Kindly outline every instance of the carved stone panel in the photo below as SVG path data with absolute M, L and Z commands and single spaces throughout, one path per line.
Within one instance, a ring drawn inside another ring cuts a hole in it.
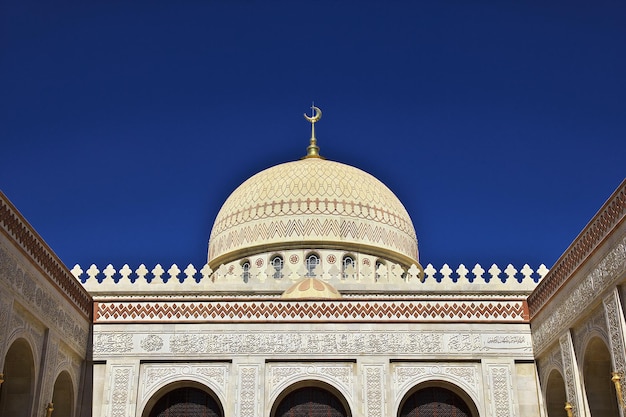
M 212 390 L 216 395 L 222 404 L 227 400 L 227 383 L 229 376 L 229 372 L 230 364 L 226 363 L 170 363 L 168 364 L 142 364 L 140 372 L 140 382 L 139 403 L 144 406 L 150 398 L 161 388 L 171 383 L 182 380 L 190 380 L 203 384 Z
M 367 417 L 381 417 L 385 416 L 385 399 L 384 376 L 384 365 L 363 365 L 363 372 L 365 380 L 363 398 L 364 399 L 365 411 Z
M 238 375 L 237 386 L 237 395 L 238 401 L 236 409 L 236 415 L 239 417 L 247 417 L 260 415 L 260 402 L 259 398 L 260 386 L 259 379 L 260 373 L 259 366 L 253 365 L 239 365 L 237 368 Z
M 270 389 L 269 400 L 273 401 L 284 389 L 297 382 L 309 379 L 321 380 L 333 386 L 345 396 L 348 400 L 352 400 L 354 387 L 353 364 L 349 363 L 344 364 L 304 363 L 291 363 L 289 364 L 269 364 L 267 368 L 267 372 Z
M 132 396 L 133 381 L 135 377 L 135 366 L 131 365 L 114 365 L 110 367 L 110 379 L 109 383 L 110 389 L 110 393 L 109 404 L 110 410 L 106 415 L 113 417 L 126 417 L 134 414 L 134 410 L 132 410 L 132 406 L 133 394 Z
M 570 327 L 573 322 L 586 314 L 586 310 L 597 300 L 600 294 L 616 282 L 623 274 L 626 269 L 626 236 L 601 260 L 595 268 L 567 293 L 567 297 L 555 303 L 546 310 L 543 320 L 533 322 L 533 343 L 535 352 L 540 353 L 558 338 L 560 334 Z
M 304 355 L 311 354 L 330 355 L 342 354 L 353 355 L 355 351 L 361 354 L 412 355 L 417 353 L 425 355 L 455 355 L 479 354 L 491 355 L 512 354 L 532 358 L 532 345 L 529 333 L 510 334 L 503 332 L 486 332 L 479 329 L 464 332 L 444 331 L 356 331 L 348 330 L 343 332 L 327 331 L 244 331 L 240 332 L 226 331 L 221 332 L 205 331 L 201 328 L 188 331 L 177 329 L 176 333 L 169 333 L 163 330 L 159 332 L 126 331 L 110 332 L 96 328 L 94 335 L 94 357 L 105 359 L 115 356 L 127 357 L 133 354 L 144 358 L 146 354 L 157 353 L 160 358 L 207 354 L 228 356 L 253 354 L 260 355 Z
M 480 403 L 479 399 L 481 390 L 479 376 L 481 372 L 479 363 L 392 363 L 390 366 L 392 371 L 393 379 L 392 387 L 394 395 L 395 410 L 399 407 L 400 403 L 407 392 L 420 383 L 434 379 L 446 381 L 459 387 L 465 391 L 472 398 L 476 404 Z
M 488 373 L 492 415 L 496 417 L 507 417 L 515 415 L 513 402 L 511 397 L 513 392 L 511 372 L 510 367 L 506 365 L 488 365 Z

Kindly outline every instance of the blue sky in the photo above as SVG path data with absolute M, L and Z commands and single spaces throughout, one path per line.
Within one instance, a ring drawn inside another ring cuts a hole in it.
M 0 187 L 67 265 L 107 265 L 204 264 L 211 225 L 223 201 L 244 180 L 262 169 L 303 156 L 311 129 L 302 116 L 313 100 L 325 113 L 315 130 L 324 157 L 352 165 L 375 175 L 395 192 L 412 216 L 419 239 L 421 264 L 482 264 L 551 266 L 626 175 L 626 3 L 619 1 L 427 1 L 328 1 L 306 2 L 282 1 L 71 1 L 39 2 L 2 0 L 0 18 Z

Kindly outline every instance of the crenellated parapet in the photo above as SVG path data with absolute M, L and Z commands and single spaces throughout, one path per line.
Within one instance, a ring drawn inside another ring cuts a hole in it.
M 536 270 L 525 264 L 519 270 L 510 264 L 502 269 L 494 264 L 486 269 L 477 263 L 471 269 L 462 264 L 454 269 L 445 263 L 439 270 L 429 263 L 423 270 L 414 265 L 405 270 L 396 264 L 378 264 L 356 269 L 351 265 L 342 269 L 334 263 L 319 263 L 310 272 L 301 265 L 290 267 L 288 262 L 277 277 L 274 268 L 263 268 L 256 265 L 245 268 L 238 262 L 222 265 L 214 271 L 206 264 L 198 268 L 190 264 L 183 269 L 175 264 L 166 268 L 159 264 L 150 269 L 143 264 L 133 270 L 127 263 L 117 270 L 111 263 L 103 268 L 92 265 L 85 270 L 78 264 L 71 271 L 91 294 L 118 293 L 174 293 L 178 294 L 209 293 L 252 293 L 279 294 L 304 276 L 313 276 L 330 283 L 344 294 L 387 292 L 417 292 L 482 293 L 529 293 L 549 271 L 542 263 Z

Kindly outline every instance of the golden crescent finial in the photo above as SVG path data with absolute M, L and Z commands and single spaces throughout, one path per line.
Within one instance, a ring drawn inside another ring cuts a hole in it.
M 322 115 L 322 114 L 321 110 L 317 107 L 313 105 L 311 108 L 313 111 L 313 116 L 308 116 L 305 112 L 304 116 L 306 120 L 313 124 L 317 122 L 321 119 Z
M 322 116 L 322 112 L 319 108 L 314 105 L 311 106 L 312 112 L 312 116 L 308 116 L 305 112 L 304 117 L 311 125 L 312 130 L 311 131 L 310 145 L 307 148 L 307 155 L 303 158 L 322 158 L 319 154 L 319 149 L 315 135 L 315 123 L 319 121 Z

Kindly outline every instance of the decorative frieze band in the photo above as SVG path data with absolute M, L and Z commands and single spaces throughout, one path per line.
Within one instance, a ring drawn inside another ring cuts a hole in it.
M 513 354 L 523 357 L 532 357 L 531 339 L 528 333 L 515 334 L 495 332 L 486 332 L 480 328 L 470 332 L 420 331 L 374 331 L 358 330 L 338 332 L 306 331 L 203 332 L 196 329 L 185 332 L 179 330 L 175 333 L 115 332 L 95 330 L 93 348 L 95 359 L 120 355 L 126 357 L 134 355 L 145 357 L 153 354 L 159 357 L 175 357 L 179 355 L 199 355 L 208 354 L 229 356 L 234 355 L 256 354 L 261 355 L 278 354 L 302 356 L 311 354 L 330 355 L 352 355 L 356 352 L 363 354 L 424 355 L 443 354 L 447 355 L 454 354 L 461 355 L 481 353 L 486 355 Z
M 528 316 L 525 300 L 502 301 L 440 300 L 433 301 L 393 300 L 389 301 L 333 300 L 306 301 L 269 300 L 245 301 L 182 301 L 102 301 L 97 303 L 94 322 L 101 323 L 143 322 L 152 323 L 165 322 L 173 320 L 188 322 L 284 322 L 334 322 L 341 321 L 354 322 L 389 321 L 434 322 L 452 321 L 491 322 L 495 321 L 523 323 L 527 322 Z
M 599 262 L 597 266 L 568 293 L 568 296 L 549 309 L 550 314 L 545 314 L 545 319 L 533 321 L 533 342 L 536 353 L 540 353 L 577 319 L 594 303 L 598 301 L 598 297 L 612 285 L 616 284 L 617 280 L 621 278 L 626 270 L 626 236 Z
M 552 268 L 546 278 L 540 282 L 536 289 L 528 298 L 531 315 L 533 316 L 543 308 L 554 294 L 563 286 L 572 273 L 604 239 L 622 220 L 626 215 L 626 181 L 625 179 L 604 205 Z
M 30 313 L 34 314 L 49 327 L 64 335 L 67 342 L 72 345 L 77 352 L 84 351 L 89 333 L 89 326 L 88 315 L 83 316 L 72 313 L 76 310 L 69 310 L 62 296 L 48 292 L 48 287 L 43 285 L 41 281 L 23 269 L 16 259 L 4 248 L 0 245 L 0 275 L 3 279 L 0 283 L 10 287 L 19 303 L 28 307 Z
M 47 275 L 57 288 L 71 300 L 73 306 L 85 317 L 90 316 L 92 299 L 89 294 L 80 284 L 38 234 L 22 216 L 19 212 L 9 201 L 4 194 L 0 191 L 0 231 L 19 246 L 42 272 Z

